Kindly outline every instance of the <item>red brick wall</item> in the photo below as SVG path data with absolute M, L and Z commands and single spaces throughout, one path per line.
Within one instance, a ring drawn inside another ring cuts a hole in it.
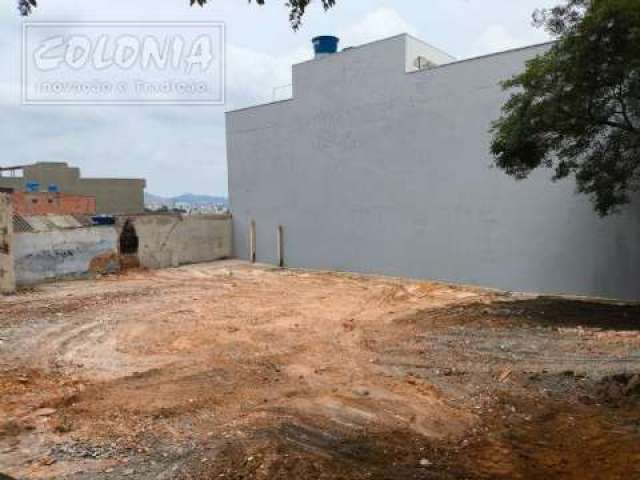
M 54 193 L 40 192 L 36 193 L 20 192 L 15 192 L 12 194 L 13 200 L 14 212 L 21 215 L 44 215 L 49 214 L 72 215 L 92 215 L 96 213 L 96 202 L 95 197 L 72 195 L 61 193 Z

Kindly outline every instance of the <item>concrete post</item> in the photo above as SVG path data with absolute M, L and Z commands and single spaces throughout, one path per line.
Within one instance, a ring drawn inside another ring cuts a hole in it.
M 16 287 L 15 278 L 13 248 L 13 213 L 10 194 L 0 193 L 0 293 L 5 294 L 9 294 L 15 292 Z
M 284 267 L 284 243 L 283 245 L 284 237 L 283 225 L 279 225 L 277 228 L 277 251 L 278 265 L 280 268 Z
M 250 226 L 249 237 L 249 245 L 250 249 L 249 256 L 252 263 L 256 263 L 256 224 L 255 220 L 251 220 Z

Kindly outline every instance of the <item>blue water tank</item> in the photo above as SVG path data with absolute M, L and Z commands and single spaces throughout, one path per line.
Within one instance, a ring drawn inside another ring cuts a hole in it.
M 48 187 L 48 192 L 51 193 L 59 193 L 60 191 L 59 186 L 55 184 L 50 184 Z
M 35 193 L 39 191 L 40 185 L 38 182 L 30 181 L 29 180 L 26 184 L 26 191 L 30 193 Z
M 316 58 L 327 55 L 335 54 L 338 50 L 339 38 L 334 36 L 318 36 L 312 39 L 315 54 Z

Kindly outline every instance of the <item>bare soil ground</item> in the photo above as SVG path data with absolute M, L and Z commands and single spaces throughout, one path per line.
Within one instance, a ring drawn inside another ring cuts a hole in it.
M 153 272 L 137 271 L 95 280 L 51 283 L 0 300 L 0 472 L 21 479 L 413 479 L 640 479 L 640 306 L 595 301 L 515 295 L 466 287 L 358 275 L 280 270 L 234 262 L 223 262 Z

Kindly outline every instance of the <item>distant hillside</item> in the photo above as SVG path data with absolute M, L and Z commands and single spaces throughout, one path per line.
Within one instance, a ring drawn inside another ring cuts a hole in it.
M 146 205 L 160 205 L 170 207 L 174 207 L 176 203 L 187 204 L 192 206 L 213 205 L 218 205 L 228 207 L 228 199 L 225 197 L 203 195 L 187 193 L 174 197 L 164 197 L 145 192 L 144 196 Z
M 225 197 L 202 195 L 187 193 L 178 196 L 173 198 L 174 202 L 179 202 L 191 204 L 218 204 L 227 205 L 229 200 Z

